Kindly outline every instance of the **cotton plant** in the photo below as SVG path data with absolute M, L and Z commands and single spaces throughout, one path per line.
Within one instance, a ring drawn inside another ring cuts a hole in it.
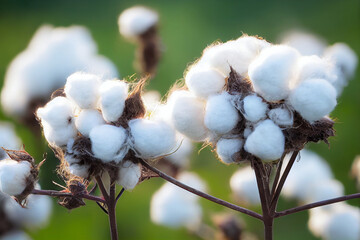
M 76 71 L 85 71 L 96 74 L 100 74 L 104 78 L 111 78 L 118 77 L 118 72 L 115 65 L 107 58 L 98 54 L 97 46 L 90 33 L 86 28 L 81 26 L 59 27 L 55 27 L 48 25 L 44 25 L 39 28 L 32 38 L 26 49 L 15 57 L 9 65 L 5 75 L 4 85 L 1 91 L 1 104 L 4 112 L 8 115 L 21 120 L 26 123 L 31 127 L 36 126 L 36 122 L 33 114 L 36 109 L 46 103 L 49 99 L 53 91 L 64 86 L 67 76 Z

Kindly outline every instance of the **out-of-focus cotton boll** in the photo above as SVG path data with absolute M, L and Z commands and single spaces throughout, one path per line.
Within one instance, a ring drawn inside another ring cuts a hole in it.
M 245 203 L 249 205 L 256 205 L 260 204 L 260 199 L 258 191 L 255 173 L 253 169 L 249 166 L 242 168 L 236 172 L 235 173 L 231 178 L 230 181 L 230 186 L 236 198 Z
M 8 156 L 7 155 L 4 150 L 1 149 L 1 147 L 5 148 L 6 149 L 17 150 L 20 148 L 21 142 L 19 138 L 17 136 L 15 132 L 14 126 L 12 124 L 5 122 L 1 122 L 0 120 L 0 160 L 5 158 Z
M 20 230 L 16 230 L 5 234 L 0 237 L 0 240 L 31 240 L 31 238 L 24 232 Z
M 268 107 L 266 103 L 259 97 L 255 95 L 249 95 L 243 99 L 243 110 L 242 112 L 244 116 L 247 120 L 252 122 L 256 122 L 263 118 L 265 118 Z
M 19 81 L 6 81 L 1 91 L 1 99 L 0 97 L 2 107 L 5 113 L 9 115 L 19 117 L 23 116 L 26 112 L 30 99 L 23 84 Z
M 134 147 L 138 154 L 143 158 L 155 158 L 164 155 L 169 154 L 176 149 L 176 138 L 174 129 L 166 123 L 162 121 L 155 122 L 150 120 L 141 119 L 130 120 L 129 125 L 130 129 L 133 140 Z
M 71 174 L 78 176 L 82 178 L 88 178 L 89 174 L 89 172 L 90 166 L 81 164 L 83 165 L 78 164 L 74 163 L 76 164 L 72 164 L 69 166 L 69 170 Z
M 178 181 L 179 181 L 191 187 L 200 191 L 205 192 L 207 188 L 207 187 L 205 183 L 197 174 L 191 172 L 183 171 L 185 172 L 181 172 L 177 177 Z M 185 192 L 187 191 L 180 188 L 179 189 L 178 187 L 179 191 Z M 192 196 L 197 198 L 197 196 L 193 194 L 189 194 L 189 196 Z
M 358 187 L 360 190 L 360 155 L 359 155 L 357 156 L 356 156 L 353 162 L 351 169 L 351 174 L 357 181 Z
M 98 76 L 102 79 L 113 79 L 119 77 L 119 74 L 117 69 L 113 62 L 111 61 L 107 58 L 103 56 L 98 55 L 90 59 L 90 61 L 86 66 L 85 68 L 86 72 L 97 75 Z
M 309 79 L 299 84 L 291 93 L 288 100 L 295 110 L 300 113 L 303 118 L 311 123 L 315 121 L 319 120 L 330 113 L 335 107 L 337 103 L 336 98 L 337 94 L 335 89 L 330 83 L 323 79 Z
M 94 127 L 105 124 L 105 122 L 103 118 L 102 119 L 102 114 L 97 110 L 89 109 L 85 109 L 80 112 L 79 116 L 75 118 L 75 123 L 76 127 L 80 133 L 84 136 L 88 137 L 90 132 Z
M 266 120 L 261 122 L 255 127 L 254 131 L 250 134 L 246 140 L 244 147 L 246 151 L 267 162 L 278 160 L 282 155 L 284 151 L 285 143 L 285 138 L 281 130 L 272 120 Z
M 241 149 L 243 145 L 243 140 L 239 139 L 228 139 L 222 138 L 217 142 L 216 147 L 216 151 L 221 161 L 227 164 L 234 163 L 235 159 L 236 160 L 234 155 L 241 150 Z
M 340 197 L 344 195 L 344 189 L 343 185 L 339 181 L 331 179 L 323 179 L 325 180 L 314 181 L 309 188 L 310 188 L 307 194 L 305 202 L 308 203 L 316 202 L 333 198 Z M 322 208 L 331 208 L 332 206 L 330 205 L 329 206 L 325 206 Z
M 171 154 L 166 156 L 165 159 L 173 164 L 174 164 L 179 167 L 185 167 L 188 165 L 190 156 L 193 151 L 193 146 L 192 141 L 188 138 L 179 133 L 177 133 L 176 137 L 177 145 L 175 146 L 178 146 L 177 150 Z
M 332 179 L 333 176 L 330 168 L 323 158 L 312 152 L 307 150 L 302 150 L 300 153 L 300 158 L 293 164 L 293 170 L 289 174 L 283 189 L 282 194 L 287 197 L 299 199 L 305 201 L 307 196 L 311 194 L 310 187 L 303 187 L 306 186 L 310 186 L 317 182 Z M 287 164 L 289 158 L 285 158 L 284 164 Z
M 194 94 L 199 97 L 206 98 L 210 95 L 220 93 L 223 89 L 225 85 L 225 76 L 214 68 L 199 67 L 193 66 L 185 76 L 185 81 L 190 91 Z
M 293 48 L 283 45 L 279 45 L 277 46 L 272 46 L 263 50 L 255 60 L 251 62 L 248 73 L 254 87 L 254 90 L 268 101 L 276 101 L 286 99 L 290 91 L 291 87 L 295 84 L 296 78 L 296 69 L 299 53 Z
M 299 77 L 298 82 L 301 82 L 308 79 L 316 79 L 321 78 L 319 79 L 324 79 L 330 82 L 333 82 L 336 77 L 334 72 L 333 69 L 333 65 L 326 59 L 321 58 L 317 56 L 313 55 L 314 56 L 301 56 L 299 59 L 298 63 L 298 67 Z
M 158 14 L 154 11 L 148 8 L 141 6 L 136 6 L 127 9 L 120 14 L 118 21 L 119 29 L 121 34 L 125 37 L 129 38 L 133 38 L 144 33 L 152 27 L 156 25 L 158 21 Z
M 24 161 L 19 162 L 9 159 L 5 159 L 0 162 L 0 191 L 1 191 L 11 196 L 15 196 L 19 195 L 23 192 L 27 185 L 26 179 L 30 176 L 31 166 L 30 162 Z
M 344 73 L 347 78 L 351 78 L 354 74 L 358 63 L 358 58 L 356 54 L 349 46 L 344 43 L 337 43 L 327 48 L 324 54 L 324 58 L 328 58 Z
M 136 164 L 130 161 L 123 161 L 123 162 L 119 169 L 118 176 L 116 182 L 127 190 L 132 190 L 138 183 L 141 176 L 141 168 L 139 164 Z
M 340 240 L 338 239 L 347 240 L 358 240 L 360 236 L 360 209 L 349 205 L 345 205 L 347 206 L 341 209 L 340 209 L 333 214 L 331 214 L 327 223 L 325 227 L 323 235 L 324 239 L 329 240 Z
M 210 130 L 218 134 L 224 134 L 230 132 L 237 124 L 240 119 L 240 115 L 236 108 L 232 104 L 230 101 L 231 96 L 227 92 L 209 97 L 206 106 L 204 122 L 206 127 Z
M 168 100 L 168 106 L 171 113 L 170 115 L 171 121 L 174 126 L 176 130 L 195 141 L 200 141 L 204 140 L 208 136 L 208 132 L 204 125 L 205 103 L 197 98 L 187 91 L 174 91 L 170 96 Z
M 113 161 L 119 163 L 127 153 L 127 148 L 126 144 L 127 134 L 125 129 L 121 127 L 118 127 L 110 125 L 101 125 L 93 128 L 90 132 L 89 136 L 91 141 L 92 151 L 95 157 L 100 159 L 105 163 Z
M 317 36 L 315 35 L 303 32 L 295 31 L 293 31 L 288 33 L 283 36 L 282 43 L 290 46 L 298 50 L 302 55 L 309 56 L 314 55 L 321 56 L 323 53 L 326 47 L 326 42 Z
M 101 85 L 100 90 L 100 106 L 104 119 L 108 122 L 113 122 L 118 120 L 122 114 L 125 106 L 125 101 L 127 97 L 128 93 L 128 88 L 127 84 L 123 81 L 115 80 L 109 80 L 111 81 L 106 81 Z
M 67 81 L 64 89 L 67 97 L 75 103 L 81 108 L 83 109 L 96 108 L 99 95 L 98 91 L 100 84 L 100 80 L 98 76 L 91 74 L 78 72 L 71 75 L 67 78 Z
M 321 238 L 324 234 L 325 229 L 330 219 L 330 211 L 323 210 L 325 209 L 323 208 L 313 208 L 315 209 L 310 209 L 309 214 L 310 212 L 309 216 L 308 227 L 311 232 L 317 237 Z
M 73 105 L 67 98 L 63 97 L 56 97 L 46 104 L 44 108 L 39 108 L 37 111 L 37 115 L 41 120 L 42 124 L 46 123 L 53 128 L 62 128 L 70 125 L 73 124 L 73 119 L 74 115 L 73 113 L 74 107 Z
M 161 95 L 159 92 L 155 91 L 149 91 L 142 94 L 142 99 L 144 104 L 147 111 L 148 112 L 152 113 L 157 110 L 157 109 L 161 104 Z
M 276 124 L 280 126 L 284 126 L 284 127 L 288 126 L 292 126 L 293 124 L 294 119 L 293 112 L 289 109 L 284 106 L 280 106 L 282 107 L 275 108 L 270 110 L 268 113 L 269 118 Z

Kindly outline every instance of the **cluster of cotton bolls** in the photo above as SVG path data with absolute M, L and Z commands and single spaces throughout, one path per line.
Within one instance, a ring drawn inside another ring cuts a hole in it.
M 0 122 L 0 160 L 4 159 L 8 157 L 4 150 L 1 149 L 2 147 L 6 149 L 19 150 L 21 145 L 21 141 L 20 140 L 17 136 L 13 125 L 7 122 Z
M 145 111 L 139 90 L 136 86 L 133 91 L 129 93 L 129 83 L 117 79 L 101 81 L 96 75 L 81 72 L 77 72 L 69 76 L 65 85 L 63 96 L 59 96 L 54 98 L 42 108 L 38 109 L 37 114 L 43 127 L 45 137 L 50 145 L 62 151 L 70 173 L 83 178 L 89 178 L 99 175 L 104 171 L 109 173 L 111 178 L 116 178 L 117 183 L 127 189 L 134 189 L 141 176 L 141 166 L 129 155 L 144 159 L 154 159 L 172 153 L 176 148 L 176 137 L 174 129 L 164 122 L 145 119 Z
M 202 209 L 198 201 L 198 197 L 195 195 L 176 186 L 171 183 L 167 182 L 154 194 L 151 200 L 151 220 L 155 223 L 165 226 L 175 228 L 184 227 L 195 232 L 202 222 Z M 205 191 L 206 187 L 204 183 L 196 174 L 188 172 L 183 172 L 176 177 L 179 181 L 185 184 L 201 191 Z
M 1 93 L 1 103 L 5 112 L 10 115 L 22 118 L 29 114 L 29 109 L 33 105 L 37 105 L 39 101 L 46 102 L 53 91 L 63 86 L 67 76 L 76 71 L 86 71 L 97 74 L 101 74 L 107 78 L 117 77 L 118 73 L 114 64 L 107 58 L 98 54 L 96 44 L 86 28 L 78 26 L 66 27 L 60 27 L 56 28 L 46 25 L 39 28 L 31 40 L 27 48 L 14 59 L 10 64 L 7 70 L 5 78 L 5 83 Z M 32 108 L 30 115 L 33 116 Z
M 195 141 L 208 141 L 214 145 L 220 159 L 226 164 L 248 159 L 254 156 L 268 162 L 277 160 L 285 153 L 295 150 L 300 150 L 309 141 L 325 140 L 333 134 L 332 129 L 333 122 L 326 117 L 335 107 L 337 103 L 336 97 L 337 93 L 332 83 L 334 77 L 340 77 L 339 72 L 333 70 L 339 68 L 353 71 L 356 65 L 356 57 L 352 59 L 353 53 L 349 48 L 343 52 L 333 52 L 334 64 L 316 56 L 302 56 L 296 49 L 286 45 L 274 45 L 257 37 L 243 36 L 237 39 L 223 43 L 213 44 L 205 49 L 200 59 L 190 66 L 185 75 L 185 81 L 187 89 L 173 91 L 169 96 L 167 113 L 176 130 Z

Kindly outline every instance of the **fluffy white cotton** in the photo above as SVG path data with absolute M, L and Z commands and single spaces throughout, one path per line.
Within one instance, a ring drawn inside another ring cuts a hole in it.
M 291 87 L 295 84 L 296 76 L 296 66 L 299 54 L 295 49 L 284 45 L 277 45 L 264 49 L 259 55 L 249 66 L 248 74 L 253 84 L 254 90 L 268 101 L 276 101 L 286 99 L 290 91 Z
M 142 99 L 146 109 L 146 111 L 151 113 L 151 114 L 155 111 L 156 111 L 159 106 L 160 108 L 161 102 L 161 94 L 157 91 L 148 91 L 142 94 Z
M 356 54 L 349 46 L 344 43 L 337 43 L 333 45 L 329 47 L 328 47 L 324 53 L 324 57 L 329 59 L 344 73 L 347 78 L 351 78 L 354 74 L 355 73 L 358 62 L 358 58 Z
M 335 213 L 330 215 L 329 219 L 325 227 L 323 235 L 324 239 L 329 240 L 336 240 L 340 239 L 345 240 L 358 240 L 360 236 L 360 209 L 349 205 L 346 206 L 348 207 L 340 209 Z
M 210 95 L 220 93 L 223 89 L 225 85 L 225 76 L 220 72 L 214 68 L 199 67 L 193 66 L 185 76 L 185 80 L 186 84 L 191 92 L 195 95 L 199 97 L 206 98 Z
M 326 42 L 317 36 L 315 35 L 304 32 L 294 31 L 290 31 L 292 32 L 286 33 L 284 37 L 283 35 L 282 43 L 290 46 L 298 50 L 302 55 L 309 56 L 314 55 L 321 56 L 323 53 L 326 47 Z
M 295 110 L 300 113 L 303 118 L 311 123 L 318 120 L 327 115 L 334 109 L 337 103 L 336 98 L 337 94 L 335 89 L 330 83 L 323 79 L 308 79 L 308 80 L 301 82 L 291 93 L 288 100 Z
M 67 97 L 75 103 L 81 108 L 83 109 L 96 108 L 99 95 L 98 91 L 100 84 L 100 80 L 98 76 L 91 74 L 80 72 L 76 72 L 68 77 L 66 82 L 64 91 L 65 91 Z
M 176 149 L 176 137 L 174 129 L 166 123 L 162 121 L 154 121 L 143 119 L 130 120 L 129 125 L 131 134 L 133 141 L 134 147 L 138 154 L 143 158 L 155 158 L 164 155 L 169 154 Z
M 216 151 L 221 161 L 227 164 L 234 163 L 236 159 L 235 153 L 239 152 L 241 149 L 243 145 L 243 140 L 239 139 L 230 139 L 222 138 L 217 142 L 216 147 Z
M 335 77 L 336 78 L 335 74 L 333 70 L 333 66 L 329 60 L 327 59 L 318 57 L 318 56 L 313 55 L 311 56 L 302 56 L 299 58 L 298 65 L 298 71 L 299 75 L 298 78 L 298 82 L 301 82 L 308 79 L 312 79 L 317 78 L 324 79 L 330 82 L 334 81 Z
M 187 91 L 181 91 L 174 91 L 170 96 L 168 100 L 168 110 L 170 114 L 171 121 L 174 126 L 176 130 L 195 141 L 200 141 L 204 140 L 207 136 L 208 132 L 204 124 L 205 106 L 205 102 L 198 99 Z
M 101 113 L 97 110 L 91 109 L 85 109 L 80 112 L 80 113 L 75 119 L 75 125 L 79 132 L 84 136 L 88 137 L 90 132 L 94 127 L 105 124 L 105 122 L 103 118 Z
M 15 230 L 17 231 L 12 231 L 0 237 L 0 240 L 31 240 L 31 238 L 24 232 L 20 230 Z
M 183 171 L 177 177 L 178 181 L 179 181 L 195 189 L 205 192 L 207 189 L 206 183 L 196 174 L 191 172 Z M 198 198 L 196 195 L 192 194 L 188 194 L 188 196 L 193 197 L 196 199 Z M 187 192 L 187 191 L 180 188 L 177 189 L 183 192 Z
M 257 55 L 264 49 L 271 46 L 271 44 L 265 40 L 257 37 L 251 36 L 242 36 L 239 38 L 232 42 L 238 48 L 242 50 L 252 54 L 253 58 L 254 57 Z
M 310 209 L 309 214 L 309 216 L 308 227 L 312 234 L 313 234 L 317 237 L 321 238 L 323 236 L 326 226 L 327 226 L 330 219 L 330 211 L 324 210 L 324 208 L 320 207 L 321 208 L 316 208 Z
M 249 166 L 242 168 L 236 172 L 235 173 L 231 178 L 230 181 L 230 186 L 236 198 L 245 203 L 249 205 L 256 205 L 260 204 L 260 199 L 258 191 L 255 173 L 253 169 Z
M 177 132 L 176 137 L 176 147 L 177 147 L 174 151 L 176 152 L 170 153 L 172 154 L 166 156 L 165 159 L 173 164 L 174 164 L 179 167 L 185 167 L 189 164 L 190 157 L 193 151 L 193 146 L 192 141 L 188 138 Z
M 282 194 L 287 197 L 294 198 L 305 201 L 307 197 L 311 195 L 312 193 L 310 186 L 314 185 L 315 182 L 319 182 L 327 180 L 332 179 L 333 176 L 331 170 L 326 161 L 316 154 L 310 151 L 306 150 L 302 150 L 300 153 L 300 158 L 296 161 L 295 161 L 293 166 L 284 185 L 283 189 Z M 285 158 L 284 164 L 287 164 L 289 158 Z M 303 187 L 308 186 L 310 187 Z
M 15 132 L 14 126 L 11 124 L 6 122 L 2 122 L 0 121 L 0 160 L 6 158 L 7 156 L 6 154 L 1 148 L 2 147 L 6 149 L 17 150 L 20 148 L 21 142 L 19 138 L 17 136 Z
M 98 76 L 102 79 L 111 79 L 118 78 L 119 74 L 117 69 L 114 63 L 104 56 L 98 55 L 90 59 L 85 68 L 81 70 L 88 72 L 86 73 L 94 74 Z
M 271 109 L 268 113 L 269 118 L 276 124 L 280 126 L 284 126 L 284 127 L 288 126 L 292 126 L 293 124 L 294 119 L 293 112 L 284 105 L 281 106 L 277 108 Z
M 120 32 L 124 37 L 131 38 L 135 37 L 144 33 L 150 28 L 157 24 L 158 20 L 158 14 L 154 11 L 148 8 L 141 6 L 136 6 L 127 9 L 121 13 L 119 17 L 118 22 Z
M 246 140 L 244 147 L 246 151 L 267 162 L 277 160 L 281 157 L 284 151 L 285 143 L 285 138 L 281 130 L 272 120 L 266 120 L 261 122 L 255 127 L 254 131 L 250 134 Z
M 42 124 L 44 135 L 46 139 L 50 145 L 54 145 L 60 147 L 66 147 L 69 141 L 70 141 L 75 137 L 77 136 L 77 131 L 75 127 L 75 125 L 73 121 L 72 121 L 66 126 L 60 127 L 56 127 L 54 128 L 51 126 L 46 122 L 42 122 Z
M 126 130 L 123 128 L 110 125 L 99 125 L 91 130 L 89 136 L 91 141 L 92 147 L 92 151 L 95 157 L 100 159 L 106 163 L 113 161 L 119 163 L 123 158 L 126 154 L 128 149 L 126 144 L 127 136 Z
M 69 170 L 71 174 L 78 176 L 82 178 L 88 178 L 89 176 L 89 172 L 90 166 L 82 164 L 83 165 L 78 164 L 74 163 L 76 164 L 72 164 L 69 166 Z
M 268 109 L 268 107 L 266 103 L 261 98 L 256 95 L 248 95 L 250 96 L 246 96 L 243 100 L 243 109 L 242 113 L 247 120 L 252 122 L 256 122 L 266 117 L 266 113 Z
M 208 98 L 206 106 L 204 121 L 206 127 L 217 134 L 224 134 L 230 132 L 236 126 L 240 119 L 240 115 L 236 108 L 232 104 L 230 101 L 231 96 L 225 92 L 218 95 L 214 95 Z
M 114 122 L 118 120 L 122 114 L 125 106 L 125 101 L 127 97 L 128 93 L 128 88 L 127 84 L 123 81 L 115 80 L 109 80 L 101 84 L 100 91 L 100 108 L 102 112 L 104 119 L 108 122 Z
M 24 161 L 19 162 L 9 159 L 5 159 L 0 162 L 0 191 L 12 196 L 20 195 L 25 189 L 27 184 L 26 179 L 30 176 L 31 166 L 30 162 Z
M 73 115 L 74 107 L 73 105 L 67 98 L 63 97 L 56 97 L 46 104 L 44 108 L 39 108 L 37 111 L 37 115 L 41 120 L 42 123 L 46 122 L 48 125 L 54 128 L 60 128 L 73 124 L 73 120 L 74 114 Z
M 141 168 L 139 164 L 136 164 L 130 161 L 124 161 L 120 167 L 119 169 L 118 176 L 116 182 L 127 190 L 132 190 L 138 183 L 141 176 Z

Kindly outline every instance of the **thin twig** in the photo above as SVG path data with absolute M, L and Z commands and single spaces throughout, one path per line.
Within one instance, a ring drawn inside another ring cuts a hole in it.
M 75 195 L 71 193 L 62 192 L 53 190 L 42 190 L 34 189 L 31 193 L 31 194 L 38 195 L 45 195 L 53 197 L 69 197 L 82 198 L 93 201 L 105 203 L 105 200 L 99 197 L 90 195 L 84 193 L 80 193 Z
M 108 214 L 108 211 L 98 202 L 96 202 L 99 207 L 107 214 Z
M 283 155 L 280 160 L 277 167 L 275 178 L 273 182 L 271 193 L 271 196 L 274 196 L 275 191 L 278 184 L 278 183 L 280 176 L 283 162 L 284 158 L 285 155 Z
M 110 225 L 111 237 L 112 240 L 118 240 L 118 236 L 116 218 L 116 214 L 115 210 L 116 206 L 116 201 L 115 197 L 116 191 L 116 184 L 114 183 L 112 183 L 110 187 L 110 193 L 108 203 L 108 213 Z
M 263 174 L 261 173 L 265 173 L 260 169 L 261 166 L 259 165 L 263 163 L 259 162 L 257 161 L 259 160 L 254 160 L 254 168 L 257 184 L 260 197 L 263 214 L 263 216 L 268 212 L 269 200 L 266 193 L 265 186 L 266 183 L 264 183 L 263 178 Z
M 125 187 L 124 189 L 123 187 L 117 196 L 115 202 L 117 202 L 124 192 L 125 191 Z
M 107 203 L 109 200 L 109 196 L 106 190 L 100 177 L 101 176 L 96 176 L 95 178 L 98 185 L 103 196 Z
M 89 192 L 89 194 L 92 194 L 97 188 L 97 184 L 96 182 Z
M 275 218 L 276 218 L 299 212 L 301 211 L 308 210 L 314 208 L 331 204 L 348 200 L 353 199 L 360 198 L 360 193 L 355 193 L 357 194 L 353 194 L 335 198 L 317 202 L 308 204 L 301 206 L 293 208 L 279 212 L 275 213 Z
M 241 212 L 257 219 L 262 220 L 262 216 L 259 214 L 250 210 L 236 205 L 210 195 L 193 188 L 182 183 L 171 177 L 154 167 L 149 165 L 147 162 L 142 159 L 140 159 L 141 164 L 150 170 L 156 173 L 162 178 L 185 190 L 197 195 L 208 200 L 236 211 Z

